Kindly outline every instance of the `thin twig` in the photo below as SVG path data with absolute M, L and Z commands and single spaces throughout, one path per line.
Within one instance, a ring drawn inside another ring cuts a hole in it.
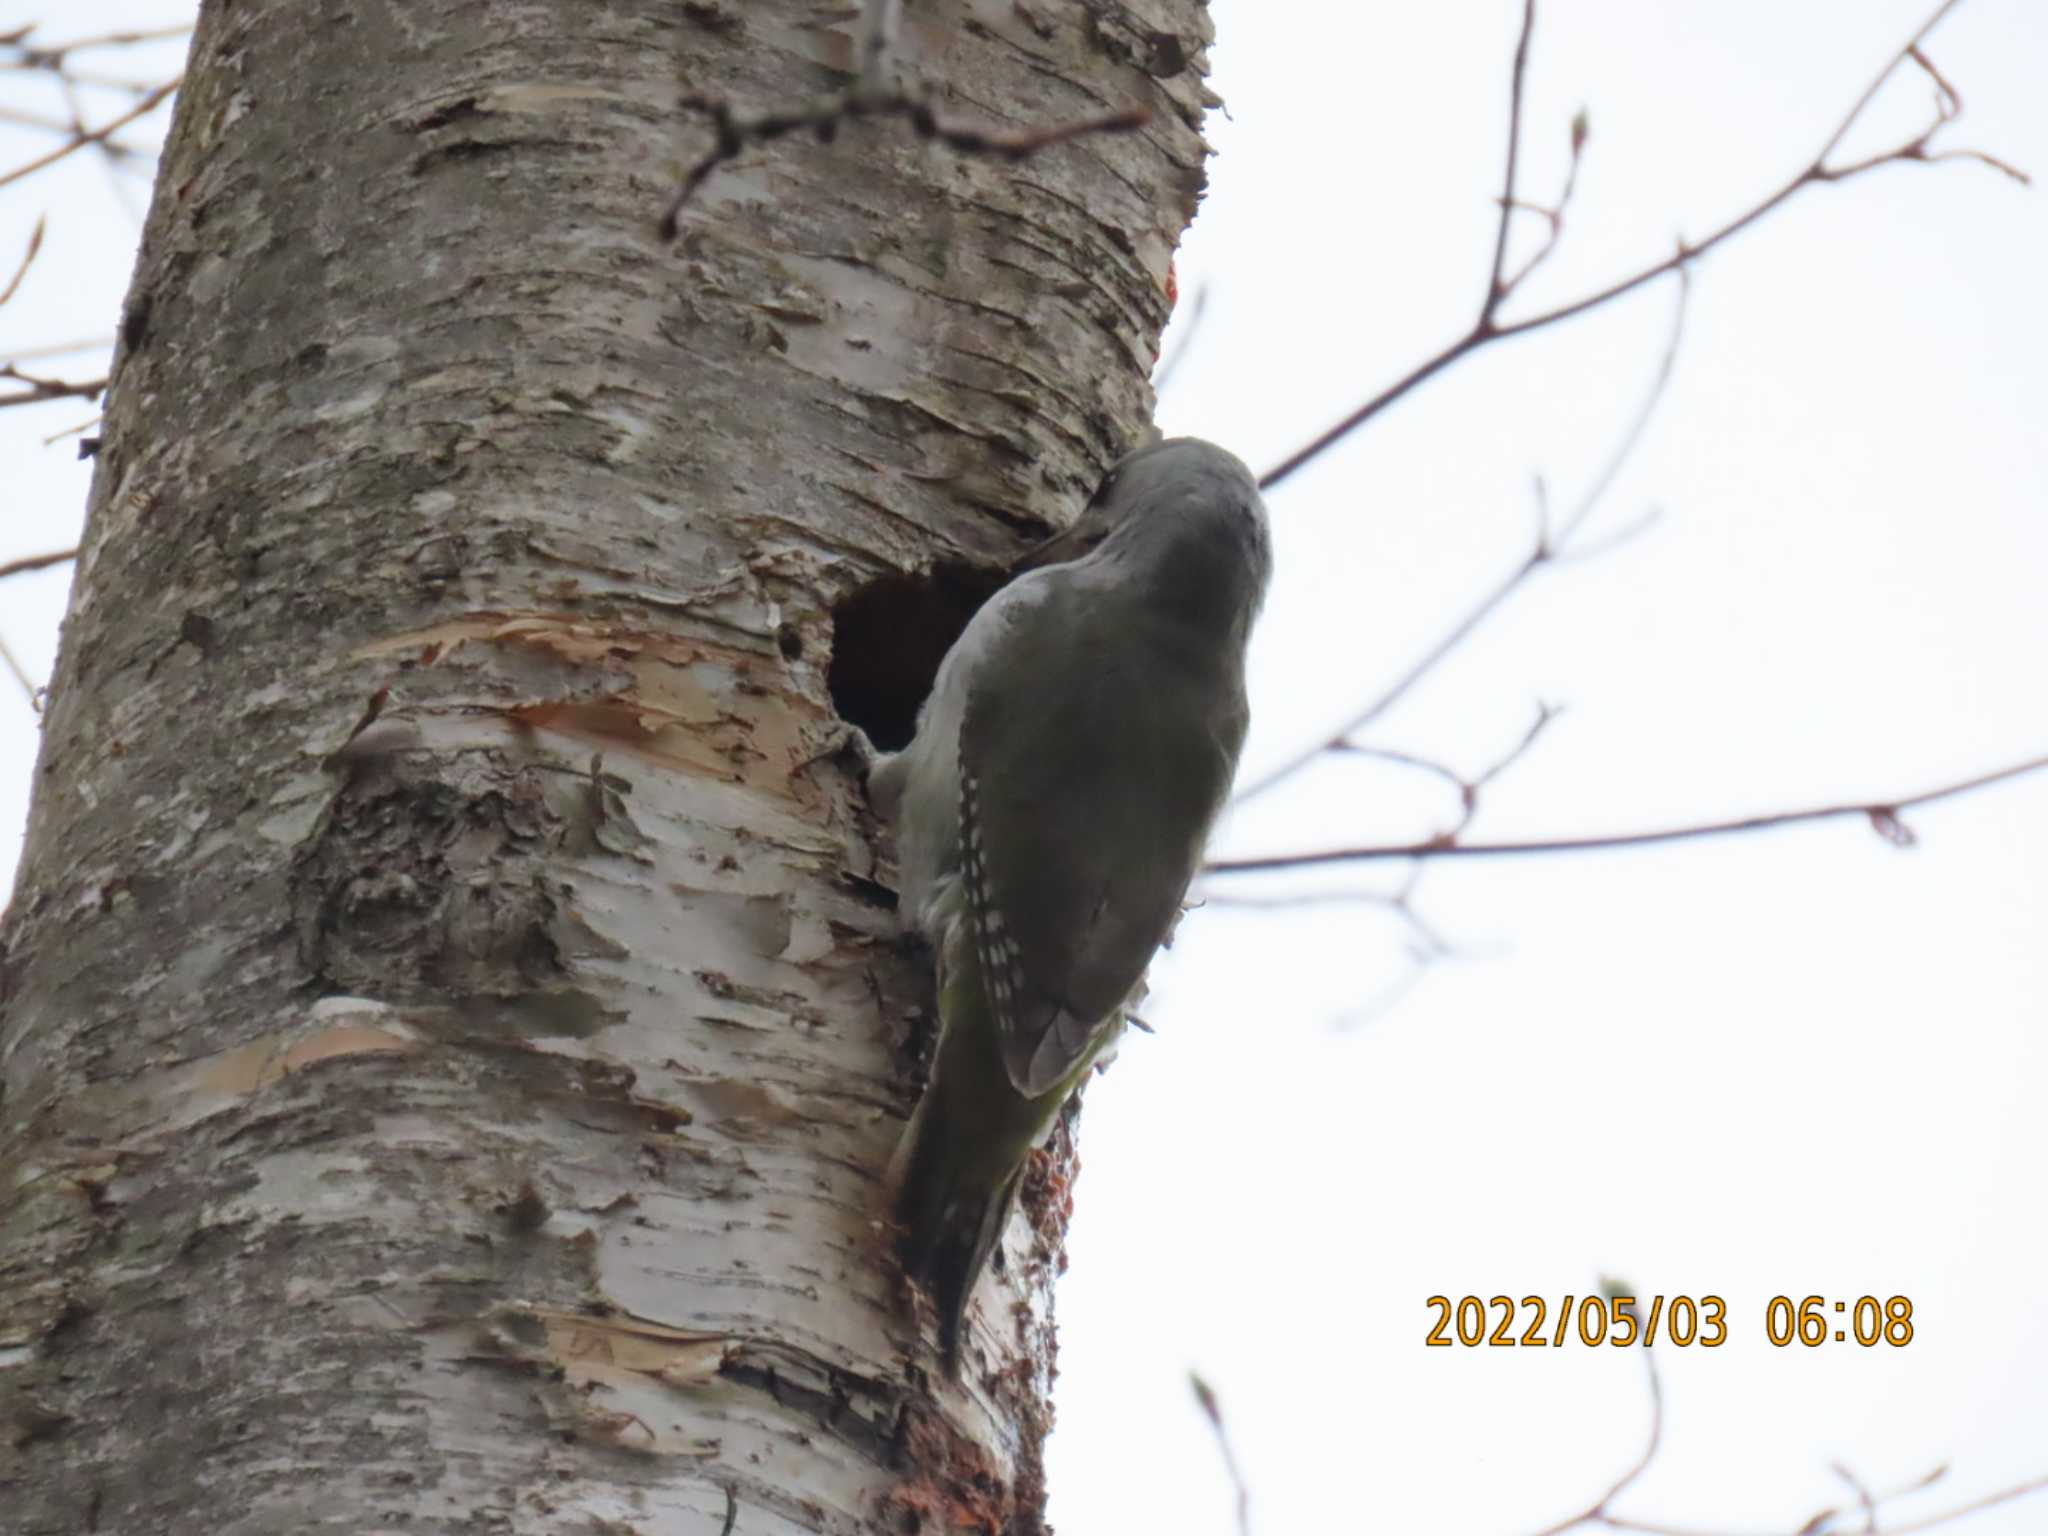
M 1960 98 L 1928 63 L 1922 46 L 1927 36 L 1962 0 L 1946 0 L 1892 56 L 1810 162 L 1762 200 L 1697 242 L 1682 242 L 1671 256 L 1551 309 L 1512 322 L 1498 321 L 1507 228 L 1515 213 L 1512 159 L 1519 129 L 1511 126 L 1510 173 L 1496 228 L 1496 253 L 1486 292 L 1472 327 L 1440 352 L 1421 363 L 1265 473 L 1260 487 L 1269 489 L 1455 361 L 1487 344 L 1550 326 L 1610 302 L 1689 265 L 1760 220 L 1808 186 L 1847 180 L 1892 163 L 1967 158 L 2025 183 L 2021 170 L 1978 150 L 1932 151 L 1932 139 L 1961 113 Z M 1923 68 L 1940 83 L 1934 120 L 1914 138 L 1890 150 L 1844 166 L 1830 167 L 1827 162 L 1884 84 L 1908 62 Z M 1524 58 L 1533 17 L 1527 8 L 1511 88 L 1515 118 L 1519 118 Z
M 1569 550 L 1573 538 L 1598 507 L 1637 450 L 1667 392 L 1678 358 L 1691 296 L 1691 274 L 1683 268 L 1678 271 L 1679 290 L 1668 337 L 1651 384 L 1633 417 L 1601 470 L 1548 545 L 1547 554 L 1552 561 L 1569 552 L 1583 557 L 1587 549 Z M 1633 536 L 1632 532 L 1601 542 L 1605 548 Z
M 0 106 L 0 120 L 44 131 L 68 135 L 76 132 L 76 125 L 72 120 L 55 118 L 6 106 Z M 116 159 L 132 161 L 140 159 L 147 153 L 153 155 L 155 151 L 145 151 L 138 147 L 111 138 L 102 140 L 101 146 L 104 151 Z
M 1724 1527 L 1691 1526 L 1635 1519 L 1612 1512 L 1612 1503 L 1648 1471 L 1661 1446 L 1665 1417 L 1664 1392 L 1654 1347 L 1645 1342 L 1643 1348 L 1651 1405 L 1650 1429 L 1643 1449 L 1626 1470 L 1583 1510 L 1535 1532 L 1531 1536 L 1559 1536 L 1588 1527 L 1640 1536 L 1738 1536 Z M 1946 1464 L 1888 1493 L 1875 1495 L 1838 1462 L 1831 1467 L 1852 1490 L 1865 1519 L 1859 1536 L 1903 1536 L 1944 1527 L 1986 1510 L 2048 1490 L 2048 1475 L 2040 1476 L 1930 1515 L 1887 1527 L 1878 1523 L 1880 1507 L 1894 1499 L 1926 1489 L 1948 1473 Z M 1767 1532 L 1745 1531 L 1740 1536 L 1813 1536 L 1829 1527 L 1841 1510 L 1827 1507 L 1796 1528 Z
M 1646 1368 L 1651 1407 L 1650 1429 L 1645 1445 L 1635 1461 L 1586 1509 L 1537 1532 L 1533 1536 L 1558 1536 L 1588 1524 L 1615 1526 L 1617 1518 L 1608 1513 L 1611 1503 L 1647 1471 L 1660 1448 L 1665 1414 L 1663 1386 L 1654 1348 L 1646 1343 L 1641 1346 Z
M 73 560 L 77 557 L 78 551 L 76 547 L 18 558 L 0 564 L 0 579 L 53 566 Z
M 103 412 L 85 421 L 45 436 L 41 441 L 41 446 L 48 447 L 65 438 L 87 432 L 105 420 Z M 90 457 L 97 451 L 99 444 L 98 439 L 81 439 L 78 457 L 82 459 Z
M 0 188 L 22 179 L 79 150 L 98 143 L 129 124 L 152 111 L 180 87 L 182 80 L 181 76 L 150 89 L 131 109 L 99 128 L 78 136 L 41 157 L 0 175 Z
M 1881 1525 L 1868 1532 L 1868 1536 L 1900 1536 L 1947 1527 L 1980 1512 L 2048 1491 L 2048 1475 L 2043 1475 L 1932 1514 L 1892 1525 Z M 1585 1524 L 1638 1536 L 1809 1536 L 1820 1527 L 1811 1523 L 1797 1530 L 1758 1533 L 1752 1529 L 1738 1533 L 1723 1527 L 1692 1526 L 1640 1520 L 1608 1513 L 1593 1518 L 1582 1517 L 1567 1525 L 1556 1527 L 1538 1536 L 1553 1536 Z
M 1519 211 L 1534 213 L 1546 221 L 1548 228 L 1544 243 L 1506 280 L 1505 289 L 1510 294 L 1518 290 L 1558 247 L 1564 232 L 1566 215 L 1575 192 L 1589 135 L 1589 118 L 1582 107 L 1572 119 L 1569 144 L 1570 152 L 1566 177 L 1555 204 L 1541 205 L 1517 201 L 1514 206 Z
M 79 397 L 96 400 L 108 387 L 109 379 L 104 376 L 92 380 L 70 381 L 43 378 L 25 373 L 9 364 L 0 366 L 0 378 L 25 384 L 30 387 L 20 393 L 0 395 L 0 408 L 34 404 L 58 399 Z
M 1638 1480 L 1650 1467 L 1660 1449 L 1665 1417 L 1665 1405 L 1662 1381 L 1654 1346 L 1646 1343 L 1642 1347 L 1651 1407 L 1650 1430 L 1643 1448 L 1636 1460 L 1615 1480 L 1594 1506 L 1603 1515 L 1614 1500 Z
M 1479 328 L 1490 328 L 1497 310 L 1513 286 L 1505 280 L 1505 266 L 1512 216 L 1517 204 L 1518 159 L 1527 64 L 1536 16 L 1535 0 L 1524 0 L 1523 15 L 1511 71 L 1509 119 L 1503 190 L 1486 295 L 1480 308 Z
M 1596 547 L 1573 546 L 1572 540 L 1596 509 L 1643 438 L 1668 390 L 1683 337 L 1691 289 L 1689 275 L 1682 273 L 1669 333 L 1654 376 L 1638 409 L 1601 470 L 1564 522 L 1553 531 L 1546 511 L 1530 552 L 1376 697 L 1352 714 L 1327 738 L 1283 761 L 1237 793 L 1239 803 L 1268 791 L 1326 753 L 1342 749 L 1349 739 L 1379 719 L 1440 665 L 1544 567 L 1596 553 Z M 1597 552 L 1612 549 L 1649 525 L 1645 517 L 1597 544 Z
M 1478 775 L 1470 778 L 1438 759 L 1394 749 L 1360 745 L 1343 740 L 1333 749 L 1354 755 L 1365 756 L 1426 773 L 1448 783 L 1459 795 L 1460 815 L 1456 824 L 1433 835 L 1431 845 L 1455 840 L 1475 819 L 1484 789 L 1531 750 L 1542 733 L 1562 714 L 1562 707 L 1539 701 L 1534 719 L 1516 743 Z
M 1414 898 L 1426 866 L 1414 860 L 1397 890 L 1371 892 L 1343 891 L 1311 893 L 1302 897 L 1260 897 L 1238 893 L 1205 891 L 1204 900 L 1218 905 L 1283 907 L 1301 905 L 1370 903 L 1386 908 L 1404 923 L 1410 933 L 1408 974 L 1377 1005 L 1369 1003 L 1346 1019 L 1347 1024 L 1374 1017 L 1415 985 L 1429 968 L 1461 953 L 1433 927 L 1416 906 Z M 1370 756 L 1434 776 L 1452 786 L 1459 796 L 1460 814 L 1454 824 L 1434 835 L 1429 846 L 1455 841 L 1477 816 L 1485 789 L 1529 752 L 1563 709 L 1539 701 L 1534 719 L 1521 737 L 1482 772 L 1469 777 L 1437 759 L 1390 749 L 1343 744 L 1344 751 Z
M 59 67 L 70 53 L 109 47 L 124 47 L 189 35 L 194 30 L 191 23 L 148 30 L 126 30 L 90 36 L 56 44 L 38 45 L 26 42 L 34 27 L 25 28 L 1 38 L 0 42 L 19 48 L 25 60 L 33 61 L 37 67 Z
M 1478 776 L 1463 786 L 1462 801 L 1464 817 L 1457 830 L 1462 831 L 1476 815 L 1482 792 L 1496 779 L 1530 752 L 1541 735 L 1563 713 L 1563 706 L 1550 704 L 1539 700 L 1535 718 L 1515 745 Z
M 1249 1490 L 1225 1426 L 1218 1398 L 1212 1387 L 1197 1373 L 1190 1370 L 1189 1381 L 1199 1406 L 1212 1427 L 1225 1468 L 1236 1492 L 1236 1526 L 1239 1536 L 1250 1536 L 1250 1499 Z
M 27 698 L 31 708 L 39 713 L 37 687 L 5 642 L 4 636 L 0 636 L 0 661 L 18 682 Z
M 13 276 L 0 291 L 0 305 L 4 305 L 13 298 L 40 251 L 46 228 L 46 215 L 39 215 L 33 228 L 22 258 Z
M 90 340 L 45 344 L 13 350 L 9 355 L 9 360 L 16 364 L 30 361 L 97 351 L 110 351 L 113 345 L 113 337 L 107 336 Z
M 1335 754 L 1361 756 L 1426 773 L 1443 780 L 1462 793 L 1468 788 L 1468 781 L 1447 765 L 1436 759 L 1391 748 L 1355 744 L 1348 741 L 1338 741 L 1331 744 L 1328 750 Z
M 1481 858 L 1611 851 L 1748 833 L 1806 823 L 1861 815 L 1893 846 L 1912 847 L 1918 839 L 1899 817 L 1902 812 L 2048 770 L 2048 754 L 1895 799 L 1845 802 L 1636 832 L 1481 843 L 1436 839 L 1409 843 L 1217 861 L 1204 867 L 1210 875 L 1253 873 L 1395 859 Z
M 70 115 L 70 131 L 80 135 L 88 133 L 85 104 L 81 99 L 81 86 L 70 74 L 60 73 L 56 79 Z M 122 170 L 125 150 L 120 150 L 112 137 L 101 137 L 95 146 L 108 172 L 110 184 L 117 198 L 124 196 L 119 187 L 118 173 Z
M 1831 1470 L 1851 1489 L 1864 1516 L 1864 1535 L 1875 1531 L 1878 1516 L 1877 1501 L 1866 1486 L 1840 1461 L 1831 1462 Z
M 156 89 L 160 82 L 105 74 L 95 71 L 80 70 L 67 65 L 60 72 L 62 78 L 76 85 L 95 89 L 121 92 L 138 99 Z M 0 62 L 0 70 L 21 71 L 36 69 L 43 66 L 21 61 Z

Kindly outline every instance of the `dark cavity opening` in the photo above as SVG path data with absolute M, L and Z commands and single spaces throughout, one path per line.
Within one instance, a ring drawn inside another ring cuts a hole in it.
M 883 576 L 847 596 L 833 610 L 833 653 L 827 677 L 829 692 L 840 717 L 860 727 L 876 747 L 889 752 L 906 746 L 914 733 L 917 712 L 930 689 L 941 660 L 976 611 L 1005 581 L 1005 573 L 957 562 L 940 562 L 928 574 Z

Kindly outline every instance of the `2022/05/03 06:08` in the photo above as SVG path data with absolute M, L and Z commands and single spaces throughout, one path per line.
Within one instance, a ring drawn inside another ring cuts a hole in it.
M 1424 1303 L 1437 1315 L 1424 1340 L 1429 1347 L 1562 1347 L 1573 1338 L 1587 1346 L 1625 1347 L 1662 1341 L 1680 1347 L 1716 1348 L 1728 1340 L 1726 1301 L 1718 1295 L 1637 1297 L 1597 1295 L 1564 1297 L 1552 1324 L 1549 1301 L 1542 1296 L 1430 1297 Z M 1911 1299 L 1862 1296 L 1851 1302 L 1811 1295 L 1797 1300 L 1782 1295 L 1771 1298 L 1765 1310 L 1765 1337 L 1776 1347 L 1854 1342 L 1866 1348 L 1882 1344 L 1903 1347 L 1914 1339 Z

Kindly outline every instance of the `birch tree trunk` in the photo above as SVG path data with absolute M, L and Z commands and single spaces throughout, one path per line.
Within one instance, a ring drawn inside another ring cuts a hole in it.
M 856 6 L 783 0 L 207 0 L 129 299 L 18 889 L 0 949 L 0 1523 L 9 1533 L 403 1531 L 1035 1531 L 1067 1161 L 1048 1161 L 977 1304 L 962 1383 L 946 1383 L 891 1259 L 879 1176 L 913 1098 L 930 973 L 900 941 L 855 785 L 828 762 L 835 702 L 899 734 L 978 577 L 919 584 L 919 571 L 991 569 L 1071 511 L 1144 421 L 1170 254 L 1201 187 L 1206 12 L 1198 0 L 978 0 L 910 9 L 898 62 L 950 114 L 1015 129 L 1138 103 L 1154 114 L 1140 133 L 1079 139 L 1018 162 L 958 156 L 885 122 L 749 149 L 705 183 L 670 249 L 654 233 L 663 202 L 706 131 L 675 108 L 683 89 L 771 107 L 845 87 L 855 63 Z

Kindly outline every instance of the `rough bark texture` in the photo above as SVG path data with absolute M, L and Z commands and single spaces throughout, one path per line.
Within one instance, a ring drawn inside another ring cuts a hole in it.
M 836 765 L 800 766 L 830 738 L 834 606 L 891 573 L 993 564 L 1070 511 L 1143 422 L 1169 255 L 1199 191 L 1206 13 L 1196 0 L 985 0 L 911 6 L 900 60 L 949 113 L 1016 127 L 1142 102 L 1152 125 L 1010 162 L 959 158 L 888 124 L 750 150 L 709 180 L 666 250 L 654 222 L 704 127 L 674 108 L 681 88 L 773 105 L 848 84 L 856 7 L 797 0 L 209 0 L 132 287 L 0 985 L 0 1506 L 8 1532 L 1034 1530 L 1053 1353 L 1049 1318 L 1071 1149 L 1048 1158 L 979 1304 L 963 1384 L 944 1384 L 888 1254 L 878 1179 L 911 1100 L 929 975 L 898 941 L 854 790 Z M 912 584 L 866 602 L 859 643 L 885 649 L 929 619 Z M 916 665 L 846 653 L 839 665 L 888 695 Z

